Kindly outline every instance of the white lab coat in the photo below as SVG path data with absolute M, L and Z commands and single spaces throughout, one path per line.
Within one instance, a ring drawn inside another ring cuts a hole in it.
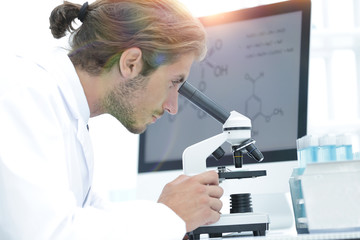
M 14 239 L 18 240 L 70 239 L 181 239 L 185 232 L 185 223 L 171 210 L 163 204 L 144 201 L 114 204 L 107 203 L 96 197 L 91 188 L 93 169 L 93 154 L 87 124 L 90 114 L 85 95 L 74 68 L 64 50 L 58 50 L 53 53 L 51 58 L 35 62 L 19 56 L 6 58 L 6 64 L 1 66 L 0 87 L 0 240 Z

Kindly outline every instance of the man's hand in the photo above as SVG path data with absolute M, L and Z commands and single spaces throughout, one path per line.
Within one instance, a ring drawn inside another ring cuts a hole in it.
M 158 202 L 166 205 L 185 221 L 187 233 L 197 228 L 202 225 L 205 225 L 217 222 L 220 217 L 220 211 L 222 207 L 222 203 L 219 198 L 223 195 L 223 190 L 219 185 L 218 174 L 214 171 L 208 171 L 191 177 L 183 175 L 180 176 L 165 186 L 159 198 Z

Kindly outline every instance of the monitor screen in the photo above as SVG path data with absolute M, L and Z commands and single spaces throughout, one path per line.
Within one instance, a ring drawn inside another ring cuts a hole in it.
M 208 53 L 204 60 L 193 64 L 187 81 L 228 111 L 234 110 L 250 118 L 252 123 L 252 138 L 256 140 L 256 145 L 263 154 L 265 162 L 296 160 L 296 139 L 306 134 L 309 49 L 310 21 L 310 1 L 305 0 L 297 1 L 293 0 L 209 16 L 200 18 L 208 34 Z M 184 97 L 179 95 L 178 114 L 174 115 L 166 114 L 154 124 L 149 127 L 140 137 L 139 172 L 146 172 L 182 169 L 182 153 L 188 146 L 218 134 L 222 132 L 222 124 L 195 106 Z M 207 167 L 233 164 L 231 147 L 228 143 L 224 143 L 225 156 L 218 161 L 210 155 L 207 161 Z M 244 164 L 255 163 L 251 158 L 244 158 Z

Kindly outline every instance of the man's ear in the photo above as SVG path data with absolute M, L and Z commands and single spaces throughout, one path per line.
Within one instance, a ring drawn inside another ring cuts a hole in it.
M 120 58 L 119 63 L 119 68 L 121 73 L 123 77 L 127 78 L 131 78 L 135 77 L 141 72 L 143 64 L 142 61 L 142 53 L 141 49 L 135 47 L 127 49 L 123 52 Z

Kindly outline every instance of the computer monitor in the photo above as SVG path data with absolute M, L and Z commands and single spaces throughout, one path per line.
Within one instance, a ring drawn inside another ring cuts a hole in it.
M 263 154 L 265 162 L 296 160 L 296 139 L 306 134 L 307 116 L 307 103 L 310 23 L 310 0 L 293 0 L 229 12 L 200 18 L 208 34 L 208 54 L 202 62 L 194 63 L 187 81 L 197 88 L 221 106 L 230 111 L 234 110 L 250 118 L 252 123 L 252 136 L 256 141 L 256 145 Z M 178 114 L 173 116 L 166 114 L 140 136 L 138 173 L 182 169 L 182 154 L 186 147 L 222 132 L 222 125 L 217 121 L 195 106 L 186 99 L 180 95 Z M 225 155 L 219 162 L 210 155 L 207 161 L 207 166 L 233 165 L 231 147 L 226 142 L 223 147 Z M 244 158 L 244 164 L 256 163 L 251 158 Z

